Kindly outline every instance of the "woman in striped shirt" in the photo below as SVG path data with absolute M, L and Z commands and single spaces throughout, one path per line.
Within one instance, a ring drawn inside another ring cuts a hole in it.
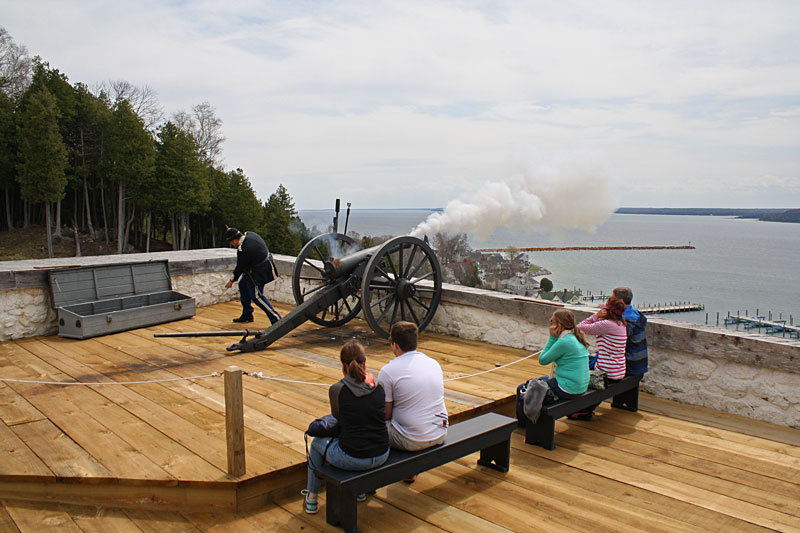
M 611 382 L 625 378 L 626 364 L 625 354 L 627 337 L 627 326 L 623 315 L 626 305 L 622 299 L 612 296 L 606 303 L 601 305 L 600 311 L 581 322 L 577 327 L 585 334 L 598 336 L 596 342 L 598 350 L 596 354 L 597 360 L 595 368 L 604 371 Z M 573 413 L 569 418 L 584 420 L 591 420 L 595 406 L 584 412 Z

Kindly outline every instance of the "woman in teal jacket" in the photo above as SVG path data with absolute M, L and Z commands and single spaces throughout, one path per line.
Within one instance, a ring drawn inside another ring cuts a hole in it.
M 539 356 L 539 363 L 543 365 L 552 364 L 550 376 L 544 376 L 538 379 L 547 384 L 549 390 L 543 400 L 543 404 L 550 404 L 560 400 L 572 399 L 586 392 L 589 382 L 589 368 L 588 343 L 583 334 L 576 326 L 575 318 L 570 310 L 562 309 L 555 312 L 551 319 L 549 331 L 550 335 L 549 340 Z M 517 394 L 516 411 L 519 427 L 525 427 L 528 419 L 524 412 L 523 404 L 528 381 L 517 386 Z
M 539 357 L 539 363 L 543 365 L 555 364 L 555 372 L 551 372 L 550 377 L 544 377 L 557 399 L 571 399 L 586 392 L 589 382 L 588 343 L 580 329 L 577 328 L 574 316 L 570 310 L 562 309 L 555 312 L 551 319 L 549 331 L 551 336 Z

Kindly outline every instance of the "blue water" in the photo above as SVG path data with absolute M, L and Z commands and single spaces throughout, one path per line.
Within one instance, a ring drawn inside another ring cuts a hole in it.
M 800 225 L 724 217 L 661 215 L 628 215 L 614 214 L 592 234 L 575 230 L 553 236 L 533 228 L 502 227 L 482 241 L 470 234 L 470 244 L 475 248 L 572 246 L 693 245 L 695 250 L 645 250 L 532 252 L 531 261 L 548 269 L 556 289 L 568 288 L 607 294 L 617 285 L 628 285 L 634 290 L 634 303 L 641 307 L 645 305 L 683 301 L 706 305 L 704 311 L 660 315 L 664 318 L 703 324 L 708 313 L 708 324 L 715 324 L 717 312 L 721 320 L 727 313 L 772 314 L 774 319 L 792 317 L 796 324 L 800 317 Z M 433 210 L 362 210 L 352 210 L 348 229 L 364 235 L 406 235 Z M 307 210 L 299 214 L 308 227 L 316 225 L 320 231 L 326 231 L 333 218 L 333 210 Z M 339 230 L 343 232 L 345 214 L 341 213 Z

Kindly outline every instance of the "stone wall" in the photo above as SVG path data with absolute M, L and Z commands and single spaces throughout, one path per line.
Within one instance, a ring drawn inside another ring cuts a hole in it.
M 800 342 L 713 327 L 691 325 L 652 316 L 648 322 L 649 371 L 642 383 L 643 390 L 663 398 L 706 407 L 800 429 Z M 4 311 L 0 321 L 0 340 L 56 333 L 55 313 L 50 306 L 46 268 L 71 264 L 88 265 L 168 259 L 174 289 L 196 299 L 198 307 L 229 301 L 239 297 L 236 288 L 224 289 L 235 262 L 235 252 L 227 249 L 189 251 L 78 258 L 63 260 L 0 262 L 0 308 Z M 551 303 L 494 292 L 449 285 L 444 285 L 441 305 L 429 329 L 462 338 L 537 351 L 547 342 L 550 315 L 560 306 Z M 275 256 L 282 278 L 266 287 L 265 292 L 270 300 L 292 304 L 291 276 L 294 266 L 294 257 Z M 565 306 L 573 310 L 580 321 L 594 310 L 580 306 Z M 520 381 L 532 376 L 520 376 Z

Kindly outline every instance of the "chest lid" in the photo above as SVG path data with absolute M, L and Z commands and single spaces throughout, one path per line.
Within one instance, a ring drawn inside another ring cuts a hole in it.
M 152 261 L 150 262 L 101 265 L 54 270 L 48 272 L 53 305 L 56 308 L 74 304 L 142 294 L 170 291 L 171 287 L 167 261 Z

